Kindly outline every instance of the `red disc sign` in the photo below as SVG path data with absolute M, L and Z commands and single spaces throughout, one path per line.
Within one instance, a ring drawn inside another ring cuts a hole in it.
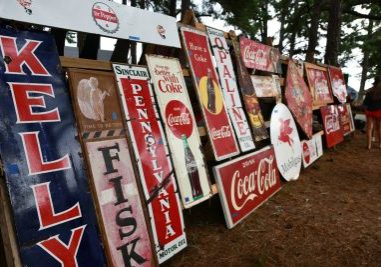
M 190 112 L 186 106 L 181 102 L 177 100 L 172 100 L 167 104 L 166 108 L 165 113 L 167 124 L 175 136 L 180 139 L 184 133 L 188 139 L 192 134 L 193 129 L 193 125 L 192 118 Z

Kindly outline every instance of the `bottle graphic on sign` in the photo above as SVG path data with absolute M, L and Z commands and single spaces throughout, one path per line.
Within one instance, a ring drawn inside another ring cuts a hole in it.
M 194 156 L 189 146 L 189 144 L 186 135 L 182 134 L 181 137 L 183 143 L 185 158 L 185 162 L 191 189 L 193 200 L 201 199 L 199 198 L 203 197 L 203 194 L 200 182 L 199 173 L 197 168 L 197 164 L 195 160 Z
M 213 113 L 216 113 L 216 96 L 213 81 L 210 68 L 209 70 L 208 68 L 207 75 L 207 95 L 208 99 L 207 106 L 209 111 Z

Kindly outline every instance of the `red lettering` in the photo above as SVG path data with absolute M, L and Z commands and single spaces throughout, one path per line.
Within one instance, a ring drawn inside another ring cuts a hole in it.
M 26 65 L 29 69 L 33 75 L 44 76 L 51 76 L 35 54 L 35 50 L 39 47 L 42 42 L 41 41 L 27 40 L 23 47 L 19 51 L 16 44 L 16 38 L 14 37 L 0 36 L 0 47 L 4 58 L 5 57 L 9 57 L 10 61 L 5 65 L 5 74 L 26 74 L 23 70 L 23 66 Z
M 60 121 L 60 116 L 58 108 L 49 111 L 41 112 L 33 112 L 32 107 L 46 108 L 45 100 L 43 96 L 30 96 L 31 93 L 37 93 L 49 96 L 55 98 L 53 87 L 49 84 L 39 84 L 17 83 L 8 83 L 11 90 L 17 117 L 17 123 L 51 122 L 55 122 Z
M 29 171 L 29 175 L 34 175 L 36 174 L 52 172 L 61 170 L 70 169 L 71 166 L 68 154 L 61 158 L 57 160 L 46 162 L 43 159 L 42 153 L 41 151 L 40 142 L 38 138 L 39 131 L 34 132 L 29 132 L 19 133 L 22 139 L 28 167 Z
M 40 225 L 40 230 L 41 230 L 64 223 L 65 222 L 82 217 L 80 207 L 78 202 L 73 206 L 65 211 L 57 213 L 55 212 L 49 186 L 51 182 L 47 182 L 36 185 L 32 186 L 31 187 L 33 191 L 37 209 Z
M 39 246 L 43 249 L 50 255 L 54 258 L 64 267 L 77 267 L 78 263 L 76 258 L 77 254 L 83 235 L 86 225 L 82 226 L 71 230 L 72 234 L 68 245 L 64 244 L 59 238 L 58 235 L 52 237 L 46 240 L 42 241 L 37 244 Z

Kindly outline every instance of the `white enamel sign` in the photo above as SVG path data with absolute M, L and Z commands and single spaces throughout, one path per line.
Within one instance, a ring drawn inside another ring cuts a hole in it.
M 283 104 L 279 103 L 274 108 L 272 112 L 270 125 L 271 143 L 273 144 L 278 168 L 284 179 L 288 181 L 297 180 L 299 176 L 301 168 L 302 155 L 301 144 L 295 122 L 288 108 Z
M 309 166 L 319 158 L 323 155 L 322 137 L 322 133 L 317 133 L 309 140 L 304 140 L 301 142 L 302 150 L 302 154 L 303 164 L 304 168 L 305 168 Z

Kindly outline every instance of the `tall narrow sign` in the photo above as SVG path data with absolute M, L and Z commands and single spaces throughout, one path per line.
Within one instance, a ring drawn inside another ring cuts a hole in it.
M 329 65 L 328 70 L 330 81 L 332 87 L 332 91 L 334 95 L 339 101 L 339 102 L 344 103 L 346 102 L 347 92 L 345 81 L 341 68 L 330 66 Z
M 256 96 L 252 82 L 249 74 L 246 68 L 243 63 L 240 53 L 240 48 L 239 43 L 235 37 L 232 37 L 232 44 L 234 52 L 236 63 L 237 74 L 238 78 L 238 82 L 240 89 L 243 98 L 246 111 L 248 114 L 250 123 L 254 136 L 255 141 L 260 141 L 268 138 L 269 137 L 262 115 L 258 100 Z
M 228 229 L 232 228 L 256 209 L 278 191 L 281 187 L 280 177 L 278 172 L 273 148 L 269 146 L 258 151 L 235 159 L 214 167 L 214 171 L 219 191 L 220 198 Z
M 241 150 L 244 152 L 254 149 L 255 145 L 251 133 L 245 112 L 242 107 L 242 103 L 239 95 L 238 88 L 228 45 L 224 36 L 224 32 L 219 30 L 207 27 L 207 30 L 210 42 L 215 58 L 219 77 L 225 101 L 225 104 L 233 125 Z
M 305 140 L 301 141 L 302 149 L 303 161 L 303 165 L 305 169 L 309 166 L 319 158 L 323 155 L 322 137 L 323 133 L 324 132 L 321 132 L 314 134 L 310 140 Z
M 105 263 L 96 225 L 95 213 L 84 170 L 83 161 L 80 155 L 80 146 L 75 137 L 74 121 L 69 98 L 65 85 L 64 77 L 60 71 L 59 59 L 54 39 L 48 33 L 34 33 L 4 29 L 0 29 L 0 153 L 4 166 L 4 170 L 13 211 L 16 233 L 22 261 L 24 266 L 104 266 Z
M 120 94 L 122 95 L 122 105 L 127 121 L 127 125 L 132 141 L 134 152 L 140 175 L 144 193 L 145 200 L 148 207 L 154 239 L 156 254 L 160 264 L 171 257 L 186 247 L 187 245 L 181 208 L 173 173 L 173 169 L 169 157 L 165 137 L 155 109 L 153 94 L 149 82 L 149 76 L 147 68 L 138 66 L 113 64 L 113 68 L 117 79 Z
M 319 108 L 321 112 L 324 128 L 324 130 L 327 147 L 330 148 L 338 144 L 344 140 L 344 137 L 343 130 L 340 124 L 340 117 L 338 107 L 335 105 L 330 105 Z
M 148 66 L 150 70 L 154 84 L 154 88 L 158 101 L 159 107 L 164 123 L 172 156 L 174 163 L 174 167 L 184 207 L 187 208 L 195 205 L 211 197 L 211 189 L 201 149 L 201 142 L 190 102 L 189 97 L 183 76 L 181 66 L 178 60 L 173 58 L 167 58 L 150 55 L 146 57 Z
M 226 110 L 221 90 L 213 64 L 206 33 L 189 27 L 181 27 L 180 29 L 190 65 L 195 86 L 208 131 L 209 136 L 216 160 L 221 160 L 238 154 L 239 150 L 237 144 L 229 118 Z
M 125 134 L 123 130 L 122 113 L 115 81 L 113 74 L 108 72 L 90 71 L 75 69 L 68 69 L 69 77 L 76 118 L 78 122 L 84 148 L 92 179 L 92 183 L 95 193 L 95 199 L 101 218 L 108 261 L 111 266 L 150 266 L 152 259 L 151 245 L 137 184 Z

